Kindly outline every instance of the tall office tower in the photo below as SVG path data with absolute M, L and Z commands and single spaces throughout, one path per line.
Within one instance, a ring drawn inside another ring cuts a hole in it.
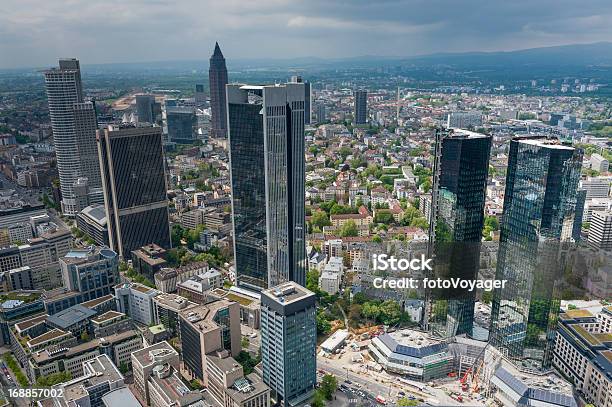
M 169 107 L 166 109 L 166 113 L 168 133 L 168 141 L 175 142 L 181 144 L 188 144 L 193 143 L 196 137 L 197 127 L 197 120 L 195 112 L 193 108 L 180 106 L 182 107 Z
M 322 123 L 326 121 L 326 108 L 324 103 L 318 103 L 316 109 L 316 113 L 317 123 Z
M 312 116 L 312 110 L 311 101 L 312 91 L 310 82 L 306 81 L 305 82 L 301 76 L 291 76 L 291 83 L 303 83 L 304 85 L 305 96 L 304 99 L 304 124 L 307 125 L 311 124 Z
M 291 280 L 305 286 L 306 257 L 305 252 L 305 221 L 304 192 L 305 186 L 304 137 L 304 85 L 300 83 L 290 83 L 283 85 L 259 86 L 232 84 L 227 87 L 229 122 L 230 165 L 232 186 L 235 266 L 238 286 L 257 291 Z
M 203 104 L 206 100 L 204 90 L 204 85 L 202 84 L 196 84 L 195 86 L 195 90 L 194 99 L 197 105 L 198 104 Z
M 95 147 L 95 131 L 97 127 L 95 108 L 92 103 L 83 103 L 82 87 L 79 61 L 75 59 L 61 59 L 59 63 L 59 68 L 51 68 L 44 72 L 45 82 L 57 161 L 62 199 L 62 212 L 69 216 L 75 216 L 82 208 L 75 199 L 73 188 L 79 178 L 89 178 L 88 187 L 99 194 L 100 183 L 99 168 L 96 162 L 90 159 L 92 143 Z
M 354 120 L 355 124 L 360 125 L 366 124 L 368 116 L 367 97 L 367 90 L 355 90 L 354 93 Z
M 156 116 L 155 107 L 156 103 L 154 95 L 144 94 L 140 95 L 136 95 L 136 109 L 139 123 L 150 123 L 152 124 L 156 122 Z
M 506 280 L 505 287 L 494 292 L 490 334 L 490 343 L 523 368 L 539 370 L 550 366 L 554 334 L 560 306 L 560 298 L 564 268 L 558 264 L 560 246 L 571 240 L 576 216 L 577 195 L 583 155 L 582 151 L 561 143 L 557 140 L 540 137 L 517 137 L 511 141 L 510 145 L 503 213 L 496 276 L 497 280 Z
M 220 138 L 225 138 L 227 134 L 227 116 L 226 93 L 226 86 L 228 82 L 228 77 L 225 59 L 217 42 L 215 48 L 213 54 L 210 59 L 209 74 L 210 99 L 211 111 L 211 133 L 213 137 Z
M 588 238 L 588 246 L 597 250 L 612 250 L 612 211 L 595 211 L 592 213 Z
M 102 169 L 105 207 L 108 220 L 109 241 L 112 249 L 125 259 L 130 256 L 131 251 L 151 243 L 166 248 L 171 247 L 168 214 L 168 207 L 164 160 L 160 127 L 122 128 L 112 126 L 97 133 L 100 165 Z
M 434 183 L 434 204 L 432 233 L 430 239 L 435 259 L 435 272 L 439 277 L 475 280 L 478 276 L 481 243 L 484 218 L 484 209 L 492 136 L 462 130 L 451 130 L 437 133 L 436 156 Z M 457 298 L 445 299 L 433 299 L 434 303 L 430 326 L 434 332 L 445 337 L 451 337 L 462 334 L 473 335 L 475 292 L 456 292 Z
M 313 393 L 316 383 L 316 299 L 314 293 L 293 282 L 288 282 L 261 292 L 261 347 L 263 378 L 264 382 L 270 387 L 277 402 L 283 401 L 285 406 L 292 406 L 297 405 L 308 399 Z

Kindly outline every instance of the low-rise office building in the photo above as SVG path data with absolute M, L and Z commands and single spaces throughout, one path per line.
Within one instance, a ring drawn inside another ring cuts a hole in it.
M 588 402 L 597 406 L 612 407 L 612 331 L 607 323 L 607 318 L 612 316 L 612 306 L 602 309 L 603 318 L 599 318 L 588 310 L 580 309 L 568 310 L 560 315 L 558 328 L 553 355 L 553 364 L 561 374 L 573 382 L 576 388 Z
M 386 333 L 372 339 L 369 348 L 370 354 L 387 371 L 400 374 L 409 378 L 421 381 L 427 381 L 438 378 L 444 377 L 452 370 L 454 357 L 448 352 L 448 346 L 443 342 L 433 338 L 429 334 L 424 332 L 407 329 L 390 333 Z

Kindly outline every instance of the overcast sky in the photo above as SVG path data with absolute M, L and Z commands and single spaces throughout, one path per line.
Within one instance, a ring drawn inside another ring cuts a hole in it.
M 605 41 L 612 41 L 612 0 L 102 0 L 0 0 L 0 68 L 54 65 L 59 57 L 78 57 L 84 64 L 114 62 L 134 62 L 208 58 L 217 39 L 227 58 L 345 57 L 366 55 L 405 56 L 442 52 L 510 50 L 544 46 Z

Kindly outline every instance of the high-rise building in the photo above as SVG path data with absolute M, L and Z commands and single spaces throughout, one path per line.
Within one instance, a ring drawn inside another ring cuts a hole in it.
M 138 123 L 148 123 L 153 124 L 157 122 L 158 118 L 158 114 L 160 113 L 161 105 L 155 101 L 155 95 L 145 94 L 136 95 L 136 110 L 138 118 Z
M 539 370 L 550 366 L 555 327 L 559 312 L 564 267 L 559 264 L 561 245 L 571 241 L 576 215 L 576 207 L 578 199 L 578 183 L 580 176 L 583 155 L 582 151 L 553 139 L 542 137 L 517 137 L 511 141 L 510 146 L 502 220 L 500 226 L 500 242 L 496 275 L 496 280 L 506 280 L 505 287 L 494 291 L 490 333 L 490 343 L 524 369 Z
M 449 128 L 472 129 L 482 125 L 482 114 L 478 112 L 452 112 L 448 114 L 447 119 L 446 127 Z
M 210 99 L 211 111 L 211 133 L 213 137 L 221 138 L 225 138 L 227 133 L 227 115 L 226 92 L 226 86 L 228 82 L 228 77 L 225 59 L 217 42 L 215 48 L 213 54 L 210 59 L 209 74 Z
M 193 108 L 181 106 L 182 107 L 170 107 L 166 109 L 166 113 L 168 133 L 168 139 L 169 141 L 181 144 L 189 144 L 194 142 L 196 138 L 197 126 L 197 121 L 195 112 Z
M 368 116 L 367 95 L 367 90 L 356 90 L 354 93 L 354 118 L 355 124 L 360 125 L 366 124 Z
M 326 108 L 324 103 L 321 102 L 317 104 L 316 109 L 316 113 L 317 123 L 322 123 L 326 121 Z
M 148 244 L 153 243 L 166 249 L 171 247 L 164 159 L 162 146 L 161 127 L 128 128 L 111 127 L 102 131 L 98 131 L 99 157 L 103 178 L 104 198 L 107 217 L 110 247 L 124 258 L 129 258 L 131 251 Z
M 304 83 L 304 90 L 305 94 L 304 101 L 304 124 L 307 125 L 311 124 L 312 116 L 312 110 L 311 101 L 312 91 L 310 82 L 306 81 L 305 82 L 301 76 L 291 76 L 291 83 Z
M 472 281 L 478 277 L 480 251 L 484 218 L 484 208 L 492 137 L 464 130 L 451 130 L 439 133 L 437 137 L 433 196 L 435 200 L 434 205 L 430 242 L 435 258 L 436 273 L 447 278 L 460 278 Z M 461 334 L 472 335 L 474 312 L 475 292 L 458 293 L 458 298 L 447 299 L 435 299 L 431 324 L 432 329 L 442 336 L 451 337 Z
M 202 84 L 196 84 L 195 86 L 195 90 L 194 99 L 197 105 L 198 104 L 203 104 L 206 100 L 204 90 L 204 85 Z
M 203 381 L 207 386 L 206 367 L 206 361 L 208 354 L 225 351 L 233 356 L 237 356 L 241 349 L 240 338 L 240 307 L 238 303 L 224 299 L 207 304 L 190 308 L 180 311 L 180 333 L 183 363 L 186 369 L 195 377 Z
M 612 211 L 595 211 L 592 213 L 588 237 L 588 246 L 597 250 L 612 250 Z
M 270 387 L 277 402 L 283 401 L 285 406 L 294 406 L 308 399 L 313 393 L 316 383 L 316 303 L 315 294 L 294 282 L 288 282 L 261 292 L 261 347 L 263 378 L 265 383 Z
M 232 84 L 227 87 L 229 121 L 230 161 L 233 212 L 235 265 L 238 286 L 257 291 L 291 280 L 305 286 L 306 257 L 305 250 L 305 206 L 304 113 L 304 85 L 300 83 L 290 83 L 282 85 L 260 86 Z
M 88 178 L 88 189 L 96 191 L 98 198 L 101 185 L 99 167 L 97 162 L 90 157 L 95 153 L 95 131 L 97 127 L 95 107 L 92 103 L 83 101 L 82 87 L 79 61 L 75 59 L 61 59 L 59 63 L 59 68 L 51 68 L 44 72 L 45 81 L 59 176 L 62 199 L 62 210 L 66 215 L 73 216 L 84 208 L 75 198 L 74 187 L 79 178 Z
M 114 293 L 113 287 L 120 282 L 118 269 L 119 261 L 117 254 L 113 251 L 107 248 L 97 248 L 93 245 L 88 249 L 73 249 L 60 259 L 60 264 L 62 275 L 63 287 L 81 293 L 83 301 L 90 301 Z

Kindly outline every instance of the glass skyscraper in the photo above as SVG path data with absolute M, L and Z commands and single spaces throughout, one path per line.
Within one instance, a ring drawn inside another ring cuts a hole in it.
M 167 107 L 166 112 L 168 135 L 168 141 L 175 142 L 181 144 L 188 144 L 193 143 L 196 138 L 197 126 L 197 119 L 194 109 L 190 107 L 178 106 L 174 107 Z
M 294 281 L 304 286 L 306 273 L 304 192 L 305 186 L 304 138 L 304 85 L 300 83 L 289 83 L 284 85 L 256 86 L 233 84 L 227 86 L 230 157 L 234 230 L 234 248 L 237 286 L 258 291 L 286 281 Z
M 367 90 L 356 90 L 354 93 L 354 123 L 358 125 L 362 125 L 367 123 L 368 114 L 367 101 Z
M 434 184 L 434 205 L 431 240 L 435 264 L 436 277 L 474 279 L 478 278 L 480 251 L 484 218 L 484 208 L 492 137 L 486 135 L 463 130 L 451 129 L 438 134 L 436 146 L 436 156 Z M 472 335 L 474 316 L 475 292 L 464 292 L 456 293 L 449 299 L 434 299 L 430 325 L 433 331 L 446 337 L 462 334 Z
M 168 204 L 161 127 L 111 127 L 102 131 L 98 131 L 98 145 L 100 165 L 102 169 L 105 207 L 108 220 L 109 241 L 111 248 L 120 254 L 124 259 L 134 250 L 152 242 L 166 249 L 171 247 L 168 213 Z
M 583 156 L 582 151 L 557 140 L 543 137 L 517 137 L 511 141 L 510 147 L 496 276 L 497 280 L 507 280 L 506 287 L 494 292 L 490 333 L 490 343 L 525 370 L 543 370 L 549 367 L 560 305 L 560 297 L 564 271 L 559 261 L 560 244 L 571 242 L 576 222 L 581 220 L 575 211 L 580 202 L 578 188 Z

